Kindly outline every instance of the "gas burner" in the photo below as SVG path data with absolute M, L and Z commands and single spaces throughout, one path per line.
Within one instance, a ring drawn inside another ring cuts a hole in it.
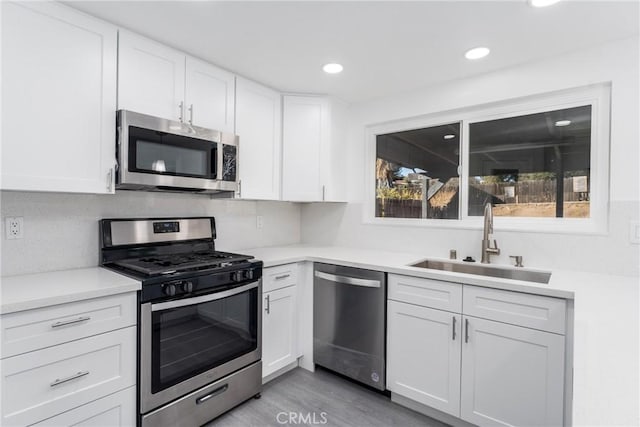
M 243 255 L 214 251 L 197 251 L 199 252 L 178 253 L 163 255 L 158 255 L 124 259 L 113 262 L 114 265 L 148 276 L 163 275 L 172 274 L 178 272 L 196 271 L 206 269 L 213 269 L 225 267 L 244 262 L 252 257 Z

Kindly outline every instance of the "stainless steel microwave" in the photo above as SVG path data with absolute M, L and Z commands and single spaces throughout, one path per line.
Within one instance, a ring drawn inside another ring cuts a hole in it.
M 207 193 L 222 196 L 233 197 L 238 185 L 238 136 L 231 134 L 190 125 L 186 123 L 159 118 L 125 110 L 118 110 L 117 115 L 117 153 L 118 165 L 116 177 L 116 189 Z

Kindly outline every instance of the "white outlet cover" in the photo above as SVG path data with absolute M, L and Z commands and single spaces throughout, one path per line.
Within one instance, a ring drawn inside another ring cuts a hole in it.
M 5 233 L 6 239 L 21 239 L 23 236 L 23 217 L 5 217 Z
M 263 216 L 259 215 L 256 218 L 256 228 L 258 229 L 262 229 L 263 227 Z
M 640 222 L 638 221 L 631 221 L 630 224 L 630 243 L 635 244 L 640 244 Z

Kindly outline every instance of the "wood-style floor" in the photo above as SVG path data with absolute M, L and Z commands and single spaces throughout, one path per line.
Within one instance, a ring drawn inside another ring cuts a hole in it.
M 389 427 L 396 426 L 401 427 L 418 426 L 441 427 L 446 425 L 391 402 L 388 397 L 333 374 L 324 370 L 317 370 L 314 374 L 299 367 L 264 385 L 261 399 L 252 399 L 230 411 L 207 425 L 207 427 L 227 427 L 301 425 L 311 426 L 316 425 L 331 427 L 337 426 L 352 427 Z

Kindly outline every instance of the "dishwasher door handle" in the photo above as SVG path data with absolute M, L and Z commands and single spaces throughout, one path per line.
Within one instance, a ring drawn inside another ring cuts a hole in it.
M 315 271 L 315 277 L 334 282 L 339 283 L 350 285 L 361 286 L 366 287 L 381 288 L 381 281 L 377 280 L 363 279 L 331 274 L 319 271 Z

